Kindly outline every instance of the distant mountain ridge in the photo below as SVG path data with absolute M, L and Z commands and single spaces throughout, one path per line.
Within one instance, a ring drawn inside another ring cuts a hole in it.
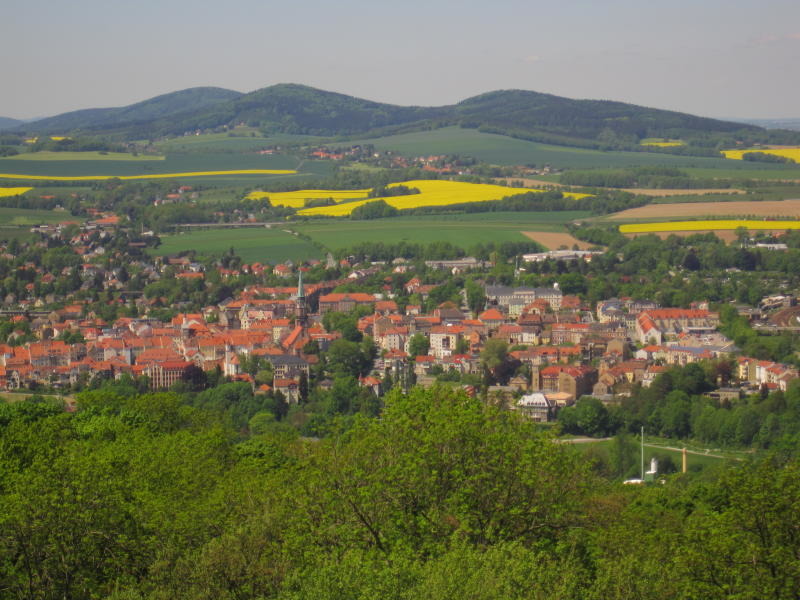
M 800 118 L 776 118 L 774 119 L 764 118 L 758 119 L 735 119 L 736 122 L 746 123 L 770 129 L 785 129 L 797 131 L 800 131 Z
M 401 106 L 371 101 L 296 84 L 279 84 L 244 94 L 219 88 L 194 88 L 164 95 L 126 107 L 77 111 L 40 120 L 17 128 L 32 133 L 74 133 L 107 134 L 136 139 L 182 134 L 189 131 L 213 129 L 244 123 L 261 128 L 267 132 L 327 136 L 376 135 L 401 131 L 457 125 L 527 139 L 560 144 L 591 147 L 630 147 L 647 137 L 682 139 L 710 147 L 721 136 L 734 136 L 752 141 L 770 141 L 774 143 L 800 143 L 800 136 L 790 132 L 768 132 L 759 126 L 720 120 L 606 100 L 576 100 L 538 92 L 519 90 L 501 90 L 478 95 L 453 105 L 437 107 Z

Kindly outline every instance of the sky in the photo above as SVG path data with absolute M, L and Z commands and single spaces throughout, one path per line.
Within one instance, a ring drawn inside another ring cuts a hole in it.
M 0 9 L 0 116 L 23 118 L 48 116 L 76 109 L 126 105 L 165 93 L 196 86 L 215 86 L 247 92 L 277 83 L 299 83 L 372 100 L 404 105 L 445 105 L 495 89 L 524 89 L 576 98 L 608 99 L 720 118 L 800 118 L 800 0 L 612 0 L 545 2 L 538 0 L 423 0 L 344 0 L 334 1 L 213 0 L 1 0 Z

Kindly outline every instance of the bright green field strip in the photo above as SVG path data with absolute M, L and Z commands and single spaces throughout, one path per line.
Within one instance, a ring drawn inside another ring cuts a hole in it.
M 50 224 L 68 221 L 81 221 L 81 218 L 75 217 L 66 211 L 56 211 L 15 208 L 0 207 L 0 227 L 5 226 L 19 226 L 43 224 Z
M 102 152 L 95 151 L 89 152 L 63 152 L 41 151 L 43 152 L 25 153 L 6 158 L 1 160 L 20 161 L 82 161 L 86 160 L 93 161 L 160 161 L 165 159 L 165 156 L 145 155 L 135 155 L 128 153 Z
M 252 228 L 240 229 L 213 229 L 183 233 L 161 237 L 162 243 L 154 253 L 161 255 L 173 254 L 193 249 L 204 255 L 220 255 L 233 246 L 236 253 L 247 263 L 258 262 L 274 264 L 288 260 L 301 260 L 321 257 L 320 250 L 310 243 L 280 229 Z
M 184 151 L 195 152 L 226 150 L 244 151 L 260 149 L 280 144 L 309 143 L 320 138 L 312 136 L 292 135 L 285 134 L 265 137 L 256 132 L 255 136 L 237 134 L 232 137 L 226 133 L 210 134 L 205 134 L 197 136 L 184 136 L 155 143 L 156 147 L 165 152 L 180 152 Z
M 280 155 L 236 154 L 229 153 L 209 154 L 169 154 L 164 160 L 152 161 L 123 161 L 101 160 L 65 161 L 49 160 L 23 160 L 16 158 L 0 159 L 0 173 L 23 174 L 28 175 L 70 177 L 98 175 L 109 176 L 127 176 L 174 173 L 260 169 L 296 169 L 298 161 L 295 157 Z
M 294 228 L 331 249 L 346 248 L 362 242 L 377 242 L 394 243 L 403 242 L 427 244 L 432 242 L 443 241 L 465 248 L 481 243 L 511 241 L 516 242 L 531 241 L 521 232 L 534 231 L 563 232 L 565 223 L 588 216 L 589 212 L 577 211 L 558 212 L 480 213 L 461 215 L 400 217 L 362 221 L 343 219 L 318 221 L 294 225 Z
M 724 168 L 685 168 L 686 173 L 695 177 L 706 178 L 748 179 L 784 180 L 800 180 L 800 168 L 792 166 L 778 165 L 770 165 L 754 167 L 752 162 L 744 161 L 727 161 Z M 731 166 L 732 162 L 736 162 L 736 166 Z
M 476 130 L 449 127 L 436 130 L 410 133 L 343 143 L 341 145 L 372 144 L 379 150 L 394 150 L 406 155 L 451 154 L 468 155 L 489 163 L 504 165 L 533 164 L 540 166 L 547 164 L 558 167 L 585 168 L 665 165 L 669 166 L 720 167 L 726 166 L 729 162 L 724 159 L 672 155 L 663 153 L 641 152 L 610 152 L 545 144 L 516 139 L 501 135 L 480 132 Z

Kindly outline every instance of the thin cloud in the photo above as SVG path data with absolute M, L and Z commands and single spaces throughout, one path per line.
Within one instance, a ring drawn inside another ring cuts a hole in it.
M 800 41 L 800 32 L 791 33 L 780 35 L 766 35 L 751 39 L 752 45 L 758 46 L 769 45 L 785 41 Z

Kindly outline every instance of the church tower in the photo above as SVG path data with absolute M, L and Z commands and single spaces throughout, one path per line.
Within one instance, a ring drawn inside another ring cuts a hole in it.
M 304 329 L 307 327 L 307 305 L 302 276 L 303 274 L 302 270 L 299 270 L 297 294 L 295 302 L 296 306 L 296 324 L 300 326 Z

